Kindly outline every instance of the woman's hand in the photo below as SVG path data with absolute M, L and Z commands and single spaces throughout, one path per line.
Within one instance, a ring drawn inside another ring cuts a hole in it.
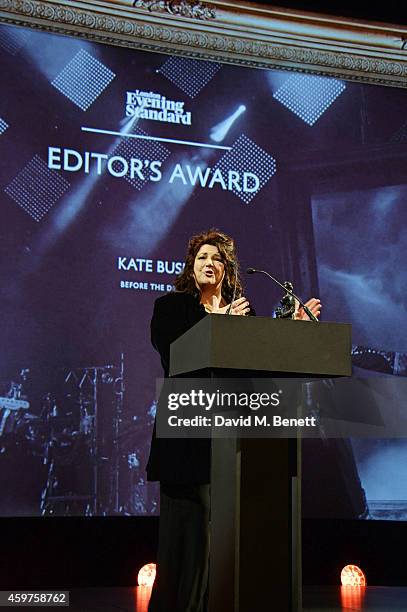
M 312 298 L 305 303 L 305 304 L 316 318 L 319 318 L 321 310 L 321 304 L 320 299 Z M 310 319 L 301 305 L 295 313 L 295 320 L 309 321 Z
M 242 297 L 232 302 L 229 314 L 236 315 L 248 315 L 250 311 L 249 301 L 244 297 Z M 219 301 L 216 296 L 212 296 L 212 313 L 220 314 L 224 314 L 228 313 L 230 305 L 227 305 L 223 307 L 219 307 Z

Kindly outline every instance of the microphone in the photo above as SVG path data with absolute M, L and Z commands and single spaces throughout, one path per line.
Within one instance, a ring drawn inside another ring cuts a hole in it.
M 315 322 L 320 322 L 317 318 L 310 310 L 302 301 L 298 296 L 288 289 L 279 281 L 266 271 L 253 268 L 249 267 L 251 268 L 247 268 L 246 273 L 249 274 L 259 273 L 263 274 L 267 276 L 287 293 L 296 299 L 300 304 L 310 319 Z
M 232 303 L 235 301 L 237 285 L 237 280 L 238 270 L 236 262 L 232 262 L 232 264 L 234 268 L 235 275 L 234 276 L 234 287 L 232 299 L 230 304 L 226 312 L 227 316 L 231 314 Z

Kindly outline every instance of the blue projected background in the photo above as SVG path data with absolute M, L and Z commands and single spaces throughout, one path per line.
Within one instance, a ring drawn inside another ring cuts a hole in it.
M 353 339 L 354 343 L 407 353 L 407 335 L 399 331 L 407 328 L 407 271 L 404 264 L 404 255 L 407 251 L 407 188 L 404 184 L 370 189 L 322 195 L 313 198 L 312 206 L 316 248 L 316 254 L 320 291 L 325 303 L 325 315 L 331 320 L 353 321 Z
M 369 189 L 317 195 L 312 202 L 312 208 L 319 287 L 325 303 L 324 315 L 330 320 L 345 321 L 351 320 L 353 324 L 353 341 L 359 348 L 368 347 L 365 365 L 374 355 L 373 348 L 381 348 L 383 354 L 397 353 L 401 367 L 407 353 L 407 335 L 403 330 L 407 329 L 407 271 L 403 262 L 407 247 L 407 215 L 406 202 L 407 190 L 405 185 L 393 185 Z M 407 463 L 407 440 L 369 440 L 353 439 L 351 445 L 357 466 L 358 475 L 365 493 L 369 517 L 385 520 L 407 520 L 407 472 L 404 468 Z M 399 397 L 400 419 L 403 418 L 405 398 Z
M 245 68 L 108 46 L 41 32 L 0 26 L 0 41 L 3 94 L 0 100 L 0 276 L 2 324 L 0 338 L 0 515 L 146 515 L 159 513 L 157 484 L 146 484 L 145 468 L 155 413 L 155 378 L 162 376 L 159 358 L 150 345 L 149 324 L 155 298 L 170 290 L 182 267 L 188 237 L 213 226 L 235 237 L 242 269 L 251 266 L 266 269 L 282 280 L 290 280 L 301 297 L 321 296 L 324 320 L 352 322 L 354 372 L 370 376 L 407 376 L 406 245 L 407 146 L 405 117 L 406 91 L 301 74 Z M 308 440 L 304 442 L 303 516 L 407 520 L 407 444 L 402 440 Z M 271 316 L 281 297 L 278 289 L 257 276 L 246 278 L 245 292 L 259 315 Z

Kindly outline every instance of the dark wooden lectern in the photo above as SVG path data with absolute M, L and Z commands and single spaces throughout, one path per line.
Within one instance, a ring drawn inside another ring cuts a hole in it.
M 301 439 L 219 439 L 212 439 L 211 512 L 211 539 L 209 597 L 209 612 L 256 612 L 266 610 L 285 612 L 301 610 L 301 516 L 300 509 Z M 351 375 L 351 326 L 347 324 L 306 322 L 258 317 L 241 317 L 209 314 L 171 345 L 170 376 L 185 376 L 206 370 L 209 375 L 249 375 L 254 378 L 270 373 L 270 377 L 289 376 L 326 377 Z

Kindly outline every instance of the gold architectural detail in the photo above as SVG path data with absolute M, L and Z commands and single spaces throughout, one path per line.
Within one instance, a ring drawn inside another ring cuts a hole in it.
M 133 5 L 136 8 L 146 9 L 151 12 L 166 12 L 172 15 L 177 15 L 194 19 L 200 19 L 204 20 L 216 18 L 216 10 L 198 1 L 193 2 L 189 2 L 186 0 L 134 0 Z
M 246 4 L 240 6 L 238 2 L 213 2 L 205 4 L 195 0 L 59 0 L 0 0 L 0 22 L 43 29 L 48 31 L 79 36 L 105 43 L 139 49 L 176 54 L 248 66 L 292 70 L 399 87 L 407 87 L 407 27 L 370 23 Z

